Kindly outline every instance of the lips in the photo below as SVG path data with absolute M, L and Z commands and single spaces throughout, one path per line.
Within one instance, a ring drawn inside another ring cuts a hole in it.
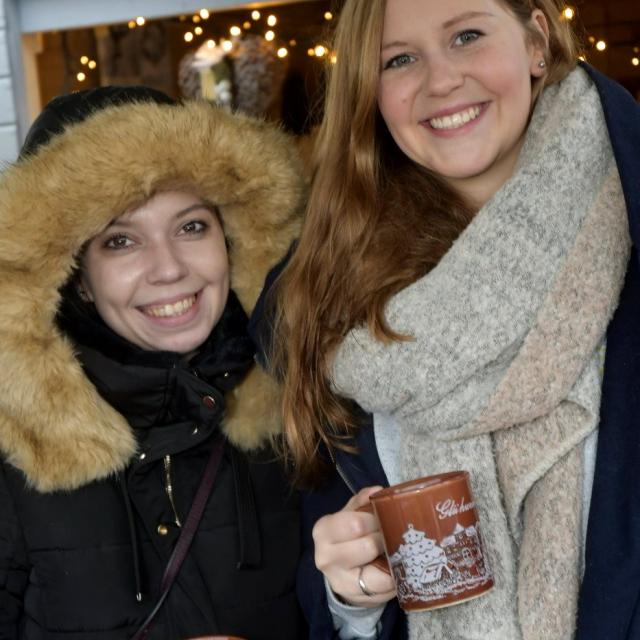
M 156 305 L 150 305 L 139 308 L 146 315 L 156 318 L 172 318 L 179 317 L 187 313 L 192 308 L 196 301 L 197 295 L 193 294 L 171 303 L 167 303 Z

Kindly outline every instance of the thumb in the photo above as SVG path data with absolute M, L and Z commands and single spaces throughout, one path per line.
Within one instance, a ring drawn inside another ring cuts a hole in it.
M 354 495 L 345 506 L 343 510 L 350 510 L 352 511 L 368 505 L 370 496 L 384 488 L 381 486 L 372 486 L 364 488 Z

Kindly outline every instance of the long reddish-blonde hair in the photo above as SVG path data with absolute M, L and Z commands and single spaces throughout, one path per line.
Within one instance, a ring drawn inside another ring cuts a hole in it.
M 275 287 L 276 311 L 272 362 L 277 375 L 283 378 L 283 412 L 285 439 L 298 483 L 315 484 L 322 478 L 325 465 L 317 450 L 323 441 L 330 449 L 345 448 L 358 423 L 353 406 L 331 390 L 330 369 L 335 350 L 350 328 L 365 324 L 376 338 L 385 341 L 407 339 L 389 328 L 383 312 L 390 297 L 434 267 L 475 214 L 446 183 L 403 156 L 389 135 L 377 109 L 377 89 L 385 0 L 346 0 L 335 35 L 337 62 L 330 71 L 324 116 L 318 135 L 313 161 L 313 180 L 305 223 L 296 249 Z M 551 29 L 546 58 L 548 73 L 533 89 L 534 97 L 548 84 L 562 80 L 576 64 L 577 44 L 568 25 L 560 19 L 561 6 L 557 0 L 499 0 L 517 16 L 532 39 L 541 35 L 527 26 L 534 8 L 544 11 Z

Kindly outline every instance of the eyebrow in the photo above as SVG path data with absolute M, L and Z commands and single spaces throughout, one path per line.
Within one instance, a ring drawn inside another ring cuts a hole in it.
M 194 204 L 184 209 L 177 212 L 176 217 L 180 218 L 187 215 L 193 211 L 200 209 L 204 209 L 212 213 L 215 217 L 216 213 L 216 207 L 207 204 L 202 202 L 200 203 Z
M 470 11 L 461 14 L 445 22 L 442 26 L 446 29 L 451 27 L 455 25 L 460 22 L 470 19 L 481 17 L 492 17 L 495 15 L 489 12 L 475 11 Z
M 219 216 L 217 209 L 217 207 L 209 205 L 205 203 L 196 203 L 181 210 L 176 213 L 176 218 L 181 218 L 198 209 L 204 209 L 210 212 L 215 217 Z M 116 218 L 109 223 L 105 229 L 105 231 L 113 226 L 130 227 L 135 224 L 127 220 L 123 220 L 120 218 Z
M 494 17 L 494 14 L 489 12 L 477 11 L 468 11 L 470 12 L 465 12 L 450 19 L 443 23 L 442 28 L 448 29 L 463 21 L 480 17 Z M 403 41 L 393 41 L 382 46 L 380 51 L 395 47 L 402 47 L 407 46 L 407 43 Z

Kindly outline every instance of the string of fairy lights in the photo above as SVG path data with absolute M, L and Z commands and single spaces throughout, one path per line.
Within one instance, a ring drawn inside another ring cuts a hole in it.
M 208 47 L 213 48 L 219 45 L 227 52 L 232 51 L 236 39 L 241 38 L 244 32 L 260 33 L 265 40 L 276 44 L 278 57 L 285 58 L 289 55 L 290 49 L 299 45 L 297 38 L 285 40 L 279 39 L 278 30 L 282 20 L 275 11 L 266 11 L 252 10 L 247 12 L 246 19 L 230 26 L 228 30 L 228 36 L 219 37 L 217 41 L 207 36 L 205 27 L 206 23 L 215 17 L 210 9 L 204 8 L 191 15 L 183 15 L 178 18 L 185 26 L 183 37 L 185 43 L 199 43 L 201 39 Z M 310 57 L 336 64 L 337 59 L 335 53 L 324 42 L 311 43 L 306 52 Z M 75 76 L 80 83 L 87 80 L 89 72 L 97 69 L 97 62 L 84 54 L 80 59 L 80 69 Z M 589 35 L 585 44 L 599 54 L 611 47 L 605 39 Z M 561 19 L 571 21 L 577 18 L 578 12 L 576 7 L 566 4 L 561 13 Z M 630 62 L 633 67 L 640 67 L 640 42 L 638 46 L 630 46 Z M 145 17 L 139 16 L 128 21 L 129 29 L 143 28 L 147 22 Z M 323 18 L 329 23 L 335 17 L 330 11 L 326 11 Z M 586 60 L 587 50 L 580 55 L 581 60 Z
M 267 41 L 277 45 L 277 54 L 279 58 L 285 58 L 289 55 L 290 49 L 299 45 L 297 38 L 281 40 L 278 35 L 278 30 L 281 20 L 276 12 L 253 10 L 249 11 L 245 20 L 231 26 L 228 30 L 228 37 L 224 36 L 217 39 L 207 37 L 206 23 L 215 17 L 212 10 L 204 8 L 191 15 L 183 15 L 179 17 L 180 22 L 185 24 L 183 38 L 186 44 L 192 43 L 197 44 L 202 40 L 210 49 L 220 45 L 225 52 L 232 52 L 235 40 L 242 37 L 243 33 L 259 33 Z M 336 63 L 336 57 L 325 43 L 317 42 L 308 47 L 307 53 L 310 57 L 327 60 L 332 63 Z M 81 69 L 76 74 L 77 81 L 81 83 L 87 80 L 89 71 L 97 68 L 97 62 L 84 55 L 80 58 Z M 128 29 L 144 28 L 148 20 L 143 16 L 138 16 L 128 21 Z M 334 17 L 333 12 L 325 11 L 324 20 L 329 23 Z
M 598 38 L 593 35 L 588 35 L 587 40 L 588 45 L 598 53 L 602 53 L 609 48 L 609 43 L 603 38 Z M 634 67 L 640 67 L 640 44 L 636 46 L 626 44 L 617 46 L 629 47 L 630 59 L 630 64 Z M 566 5 L 563 9 L 561 15 L 563 19 L 570 21 L 576 19 L 578 12 L 574 6 Z M 587 59 L 586 56 L 584 53 L 578 57 L 583 60 Z

